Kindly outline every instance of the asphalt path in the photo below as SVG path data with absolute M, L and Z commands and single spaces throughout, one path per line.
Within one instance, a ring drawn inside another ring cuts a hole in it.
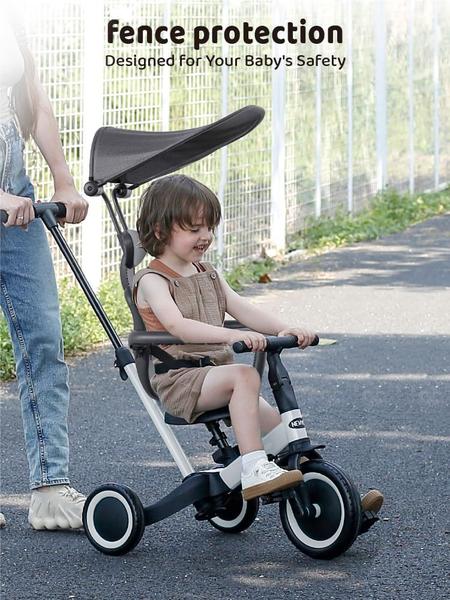
M 312 599 L 442 600 L 450 594 L 448 581 L 450 525 L 448 519 L 448 495 L 450 363 L 450 215 L 446 214 L 375 242 L 363 243 L 307 260 L 289 263 L 274 274 L 272 283 L 249 286 L 244 293 L 253 303 L 281 315 L 288 324 L 308 324 L 322 336 L 337 339 L 337 345 L 305 350 L 286 350 L 281 354 L 295 387 L 312 443 L 327 443 L 323 456 L 345 468 L 361 491 L 377 485 L 386 495 L 381 521 L 368 534 L 361 536 L 343 556 L 327 562 L 310 559 L 291 546 L 281 527 L 276 505 L 263 506 L 254 525 L 243 534 L 229 537 L 194 519 L 191 507 L 147 529 L 138 547 L 124 557 L 112 558 L 95 551 L 82 532 L 33 532 L 27 524 L 27 469 L 16 384 L 2 385 L 1 440 L 2 488 L 1 503 L 8 525 L 1 533 L 1 593 L 4 600 L 38 598 L 49 599 L 256 599 L 278 600 L 297 597 Z M 155 501 L 179 484 L 179 474 L 130 383 L 121 381 L 112 365 L 114 356 L 108 347 L 70 362 L 72 396 L 70 412 L 72 484 L 86 493 L 101 483 L 113 481 L 127 484 L 137 492 L 145 505 Z M 180 440 L 196 467 L 203 468 L 211 465 L 206 427 L 200 425 L 176 428 Z M 270 398 L 267 382 L 263 382 L 264 396 Z M 249 363 L 250 355 L 238 359 Z

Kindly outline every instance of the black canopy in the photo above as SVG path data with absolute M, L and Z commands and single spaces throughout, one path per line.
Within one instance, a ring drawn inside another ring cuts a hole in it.
M 152 179 L 177 170 L 204 157 L 218 149 L 244 136 L 260 123 L 264 116 L 264 110 L 257 106 L 247 106 L 228 115 L 211 124 L 196 128 L 178 131 L 158 132 L 137 131 L 104 126 L 98 130 L 92 142 L 90 161 L 90 181 L 94 181 L 100 186 L 106 183 L 123 183 L 132 189 Z

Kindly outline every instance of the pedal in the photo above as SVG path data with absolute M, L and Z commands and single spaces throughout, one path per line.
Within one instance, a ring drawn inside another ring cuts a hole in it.
M 214 462 L 222 466 L 226 466 L 232 462 L 239 457 L 239 451 L 236 445 L 233 447 L 228 447 L 217 449 L 212 455 Z
M 278 503 L 282 501 L 293 497 L 293 488 L 285 490 L 278 491 L 261 497 L 261 501 L 263 505 L 269 504 Z
M 371 511 L 365 511 L 362 515 L 362 519 L 358 535 L 361 535 L 367 532 L 376 522 L 380 520 L 377 514 Z

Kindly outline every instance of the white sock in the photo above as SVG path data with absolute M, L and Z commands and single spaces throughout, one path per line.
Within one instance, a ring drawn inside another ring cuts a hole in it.
M 242 463 L 242 475 L 248 475 L 252 470 L 254 466 L 259 460 L 263 459 L 268 460 L 266 452 L 263 450 L 256 450 L 258 451 L 253 451 L 242 455 L 241 459 Z

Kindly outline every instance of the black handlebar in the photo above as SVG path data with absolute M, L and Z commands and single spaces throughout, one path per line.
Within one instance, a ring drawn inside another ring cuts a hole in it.
M 290 335 L 288 336 L 266 336 L 267 343 L 264 352 L 271 351 L 275 351 L 280 350 L 286 348 L 298 347 L 298 340 L 297 336 Z M 239 353 L 249 352 L 252 351 L 243 341 L 233 342 L 233 348 L 234 352 Z M 319 337 L 316 335 L 310 346 L 316 346 L 319 342 Z
M 36 218 L 40 218 L 46 211 L 50 211 L 56 219 L 62 218 L 66 216 L 66 208 L 65 204 L 59 202 L 55 203 L 45 202 L 47 203 L 39 203 L 33 204 L 34 213 Z M 6 223 L 8 219 L 8 213 L 4 210 L 0 210 L 0 219 L 2 223 Z

